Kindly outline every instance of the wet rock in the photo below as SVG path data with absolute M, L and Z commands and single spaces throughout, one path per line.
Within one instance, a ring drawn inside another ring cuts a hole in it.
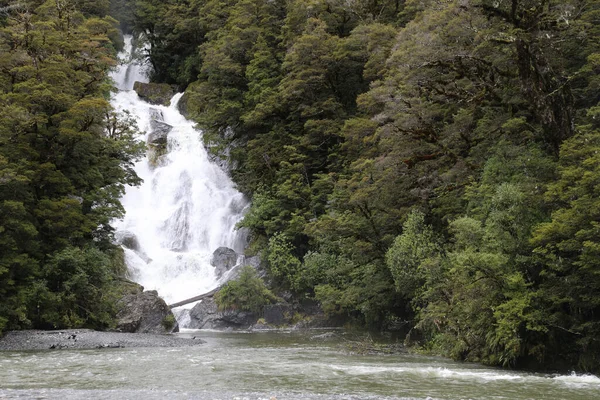
M 189 243 L 192 239 L 190 231 L 190 217 L 193 212 L 193 203 L 191 199 L 192 180 L 187 172 L 183 172 L 179 178 L 180 191 L 176 198 L 180 205 L 176 210 L 165 222 L 163 226 L 164 232 L 169 232 L 167 239 L 162 243 L 171 250 L 181 252 L 186 251 Z
M 117 314 L 117 330 L 122 332 L 139 333 L 169 333 L 178 331 L 178 327 L 174 315 L 164 300 L 158 296 L 157 291 L 146 291 L 139 293 L 130 293 L 123 296 L 118 303 L 119 310 Z
M 214 251 L 210 262 L 215 268 L 215 273 L 217 278 L 221 278 L 223 275 L 237 264 L 238 254 L 232 249 L 225 247 L 220 247 Z
M 266 280 L 268 276 L 266 269 L 261 260 L 261 256 L 260 255 L 257 255 L 253 256 L 244 256 L 243 261 L 242 259 L 241 265 L 249 265 L 256 269 L 257 275 L 257 276 L 264 280 Z
M 258 315 L 252 312 L 231 310 L 232 311 L 219 311 L 213 298 L 211 297 L 203 300 L 194 306 L 190 311 L 190 321 L 187 328 L 194 329 L 247 329 L 254 325 L 258 319 Z
M 164 157 L 167 153 L 167 149 L 168 137 L 173 127 L 165 122 L 164 121 L 164 116 L 161 110 L 154 108 L 150 108 L 150 132 L 147 139 L 148 149 L 147 155 L 151 165 L 155 167 L 162 164 Z
M 151 120 L 164 121 L 164 115 L 162 111 L 162 110 L 159 109 L 154 107 L 150 107 L 149 110 L 149 115 Z
M 173 128 L 172 126 L 162 121 L 155 120 L 151 120 L 150 125 L 151 131 L 148 136 L 148 144 L 155 145 L 166 146 L 168 139 L 169 134 Z
M 158 83 L 145 83 L 137 81 L 134 84 L 133 88 L 141 99 L 151 104 L 170 106 L 170 100 L 175 93 L 175 89 L 171 85 Z
M 268 305 L 263 307 L 263 317 L 265 321 L 269 324 L 274 325 L 282 325 L 290 322 L 292 313 L 293 312 L 292 308 L 289 304 L 281 303 L 276 304 Z
M 149 256 L 148 258 L 147 254 L 141 251 L 136 252 L 136 254 L 147 264 L 151 263 L 153 261 Z
M 115 233 L 115 239 L 117 243 L 127 248 L 135 251 L 139 251 L 140 247 L 139 242 L 136 235 L 129 231 L 119 231 Z
M 194 329 L 208 329 L 213 328 L 214 323 L 218 318 L 218 314 L 219 314 L 216 303 L 214 302 L 213 298 L 208 298 L 203 300 L 197 304 L 190 310 L 189 315 L 189 320 L 187 328 Z
M 173 239 L 165 243 L 165 247 L 175 252 L 184 252 L 188 249 L 189 231 L 190 230 L 188 218 L 182 218 L 182 215 L 186 215 L 188 210 L 192 207 L 187 203 L 184 203 L 168 221 L 163 225 L 169 228 L 169 232 L 173 232 Z
M 186 118 L 189 119 L 190 115 L 188 107 L 189 94 L 188 93 L 184 93 L 177 104 L 177 108 L 180 113 Z
M 153 260 L 143 251 L 141 249 L 137 236 L 133 233 L 129 231 L 119 231 L 115 233 L 115 239 L 116 243 L 120 245 L 135 252 L 144 262 L 149 263 Z

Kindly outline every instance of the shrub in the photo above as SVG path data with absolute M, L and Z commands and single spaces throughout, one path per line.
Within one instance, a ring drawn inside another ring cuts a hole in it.
M 244 266 L 238 279 L 230 281 L 222 287 L 220 291 L 214 296 L 219 310 L 237 310 L 250 311 L 260 313 L 263 306 L 277 301 L 277 297 L 266 287 L 262 279 L 258 277 L 254 268 L 250 266 Z
M 164 327 L 166 331 L 170 331 L 174 328 L 176 321 L 176 320 L 173 314 L 169 314 L 165 316 L 161 323 L 163 327 Z

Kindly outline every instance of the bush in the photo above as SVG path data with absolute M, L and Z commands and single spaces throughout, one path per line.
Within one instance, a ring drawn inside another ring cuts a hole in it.
M 222 287 L 220 291 L 215 296 L 215 300 L 219 310 L 237 310 L 250 311 L 260 313 L 263 306 L 277 301 L 277 297 L 266 287 L 262 279 L 258 277 L 254 268 L 250 266 L 244 266 L 238 279 L 230 281 Z
M 176 320 L 173 314 L 169 314 L 165 316 L 161 323 L 163 327 L 164 327 L 166 331 L 173 331 L 171 330 L 175 327 L 176 321 Z

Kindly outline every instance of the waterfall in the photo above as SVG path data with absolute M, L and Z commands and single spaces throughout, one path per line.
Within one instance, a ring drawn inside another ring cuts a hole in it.
M 140 131 L 146 132 L 139 139 L 147 141 L 150 136 L 162 130 L 167 133 L 166 154 L 160 156 L 160 161 L 152 160 L 147 157 L 136 164 L 135 171 L 144 180 L 140 187 L 127 187 L 125 195 L 121 200 L 126 212 L 124 219 L 114 222 L 117 237 L 124 245 L 126 260 L 132 279 L 144 286 L 145 290 L 156 290 L 169 303 L 183 300 L 206 292 L 216 287 L 218 283 L 214 268 L 210 263 L 212 252 L 221 246 L 232 248 L 239 253 L 243 252 L 246 240 L 245 235 L 235 230 L 235 225 L 242 218 L 248 202 L 238 190 L 226 172 L 210 159 L 202 142 L 202 132 L 194 128 L 194 123 L 185 119 L 178 111 L 177 104 L 182 94 L 175 94 L 169 107 L 152 105 L 141 100 L 132 88 L 135 80 L 147 82 L 144 72 L 144 66 L 134 61 L 131 36 L 125 36 L 125 49 L 119 58 L 125 61 L 111 74 L 119 91 L 110 100 L 115 109 L 128 111 L 136 120 Z

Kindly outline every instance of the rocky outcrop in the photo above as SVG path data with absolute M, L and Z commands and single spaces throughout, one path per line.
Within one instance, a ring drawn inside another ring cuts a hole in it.
M 220 247 L 214 251 L 210 262 L 215 268 L 215 273 L 217 278 L 221 278 L 223 275 L 237 264 L 238 254 L 232 249 L 225 247 Z
M 127 248 L 135 251 L 139 251 L 140 247 L 139 242 L 136 235 L 129 231 L 119 231 L 115 233 L 115 239 L 117 243 Z
M 148 149 L 148 158 L 152 166 L 157 166 L 161 164 L 164 157 L 163 156 L 167 154 L 167 150 L 168 136 L 173 128 L 171 125 L 164 122 L 164 116 L 161 110 L 154 108 L 150 108 L 149 112 L 150 114 L 150 132 L 147 139 Z
M 156 291 L 143 291 L 143 287 L 138 285 L 137 289 L 131 290 L 120 299 L 118 303 L 119 310 L 117 314 L 117 330 L 122 332 L 139 333 L 169 333 L 178 331 L 178 326 L 174 316 L 169 307 Z
M 194 306 L 190 311 L 190 321 L 187 328 L 196 329 L 249 329 L 258 319 L 258 315 L 254 313 L 245 311 L 219 311 L 213 298 L 209 297 Z
M 293 312 L 292 306 L 286 303 L 279 303 L 277 304 L 267 305 L 263 307 L 263 318 L 267 324 L 274 325 L 281 325 L 290 323 Z
M 158 83 L 145 83 L 137 81 L 134 84 L 133 88 L 141 99 L 151 104 L 162 105 L 169 106 L 171 99 L 175 93 L 174 89 L 171 85 Z
M 190 119 L 190 116 L 188 104 L 189 95 L 188 93 L 184 93 L 177 104 L 177 108 L 178 110 L 185 118 Z
M 151 120 L 150 125 L 151 131 L 148 136 L 148 143 L 152 145 L 157 145 L 166 146 L 168 139 L 168 135 L 174 127 L 162 121 L 156 120 Z
M 261 259 L 261 255 L 257 255 L 253 256 L 244 256 L 244 258 L 241 264 L 244 265 L 249 265 L 256 269 L 257 275 L 257 276 L 264 280 L 266 280 L 268 275 L 267 272 L 266 268 L 262 262 Z
M 116 243 L 124 247 L 133 251 L 143 260 L 147 263 L 152 262 L 152 259 L 148 257 L 146 253 L 142 250 L 136 235 L 129 231 L 119 231 L 115 233 L 115 239 Z

